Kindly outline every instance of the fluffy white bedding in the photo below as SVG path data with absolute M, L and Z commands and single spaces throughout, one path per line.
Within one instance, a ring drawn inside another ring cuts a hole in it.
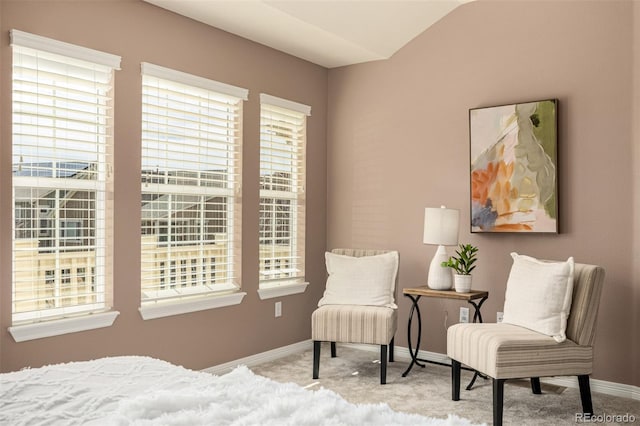
M 470 425 L 468 421 L 452 416 L 442 420 L 395 412 L 386 405 L 356 405 L 348 403 L 338 395 L 326 389 L 310 391 L 294 384 L 282 384 L 254 374 L 243 365 L 222 376 L 189 370 L 160 360 L 144 357 L 115 357 L 88 361 L 48 366 L 0 375 L 0 425 L 133 425 L 387 425 Z

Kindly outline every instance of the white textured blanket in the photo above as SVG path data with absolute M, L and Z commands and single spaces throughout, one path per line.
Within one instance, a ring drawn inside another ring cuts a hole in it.
M 74 424 L 115 425 L 376 425 L 470 425 L 468 421 L 451 416 L 447 419 L 433 419 L 421 416 L 394 412 L 386 405 L 356 405 L 348 403 L 338 395 L 326 389 L 311 391 L 294 384 L 282 384 L 254 374 L 243 365 L 222 376 L 188 370 L 163 361 L 144 357 L 115 357 L 82 362 L 55 365 L 0 375 L 0 425 L 70 425 Z

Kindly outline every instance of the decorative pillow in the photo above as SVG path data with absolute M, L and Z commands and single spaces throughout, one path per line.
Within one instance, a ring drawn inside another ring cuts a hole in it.
M 552 337 L 558 342 L 566 340 L 565 329 L 571 305 L 573 285 L 574 261 L 572 256 L 565 262 L 555 262 L 543 261 L 527 256 L 510 253 L 514 260 L 507 283 L 505 299 L 503 322 L 524 327 Z
M 394 298 L 394 293 L 398 264 L 398 251 L 392 251 L 385 254 L 359 257 L 346 256 L 326 252 L 325 255 L 327 271 L 329 275 L 326 284 L 324 295 L 319 301 L 318 306 L 333 304 L 347 304 L 381 306 L 397 308 Z

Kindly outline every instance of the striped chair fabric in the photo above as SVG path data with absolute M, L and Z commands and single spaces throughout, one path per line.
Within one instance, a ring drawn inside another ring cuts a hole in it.
M 381 384 L 386 384 L 386 368 L 387 350 L 389 355 L 389 361 L 393 361 L 393 341 L 397 326 L 397 309 L 375 306 L 351 305 L 323 305 L 315 310 L 312 314 L 312 339 L 314 343 L 314 359 L 313 378 L 317 380 L 319 372 L 320 342 L 331 342 L 331 348 L 332 358 L 336 353 L 335 343 L 375 344 L 381 346 L 381 361 L 380 380 Z M 347 249 L 342 248 L 331 250 L 335 254 L 358 257 L 377 255 L 387 253 L 389 250 L 363 249 Z M 397 285 L 395 290 L 397 294 Z
M 452 360 L 452 399 L 459 400 L 459 372 L 460 364 L 466 365 L 492 378 L 494 383 L 494 425 L 500 425 L 502 421 L 502 388 L 504 380 L 516 378 L 531 378 L 533 393 L 540 393 L 539 377 L 578 375 L 584 412 L 593 414 L 589 385 L 589 375 L 592 371 L 593 361 L 593 350 L 599 302 L 604 280 L 604 269 L 596 265 L 575 264 L 572 303 L 566 331 L 567 340 L 559 344 L 552 338 L 522 327 L 504 323 L 492 324 L 457 324 L 450 327 L 447 333 L 447 354 Z
M 449 328 L 447 338 L 447 352 L 450 357 L 490 377 L 504 379 L 590 374 L 592 370 L 592 347 L 578 345 L 568 339 L 558 344 L 553 338 L 522 327 L 509 324 L 501 324 L 485 323 L 481 324 L 457 324 Z
M 574 272 L 574 285 L 570 315 L 567 324 L 567 340 L 559 344 L 552 338 L 522 327 L 506 324 L 457 324 L 450 327 L 447 334 L 447 353 L 449 357 L 493 378 L 522 378 L 588 374 L 592 372 L 593 351 L 592 347 L 595 335 L 595 328 L 599 302 L 605 272 L 601 267 L 590 265 L 576 264 Z
M 312 315 L 312 336 L 313 340 L 350 343 L 367 344 L 387 345 L 393 337 L 397 328 L 397 310 L 385 307 L 349 305 L 324 305 L 315 310 Z

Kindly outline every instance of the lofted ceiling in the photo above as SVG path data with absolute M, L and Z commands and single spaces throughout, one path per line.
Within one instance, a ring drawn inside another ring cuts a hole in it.
M 472 0 L 143 0 L 149 3 L 317 64 L 329 68 L 389 58 L 403 46 L 458 6 Z

